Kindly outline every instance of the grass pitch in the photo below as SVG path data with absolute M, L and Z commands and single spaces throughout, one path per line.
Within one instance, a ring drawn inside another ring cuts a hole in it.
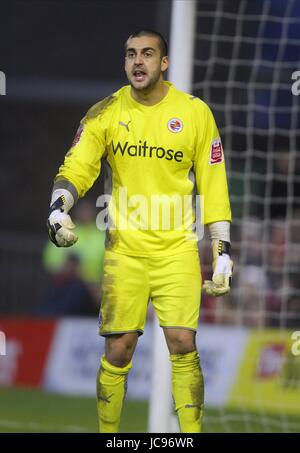
M 19 389 L 0 389 L 0 432 L 4 433 L 97 433 L 97 422 L 96 399 L 89 397 L 66 396 L 42 392 L 37 390 Z M 300 432 L 300 418 L 292 417 L 251 413 L 242 411 L 214 410 L 206 407 L 203 425 L 203 432 L 212 433 L 233 432 L 237 433 L 254 432 Z M 119 432 L 130 433 L 147 432 L 148 402 L 126 400 Z

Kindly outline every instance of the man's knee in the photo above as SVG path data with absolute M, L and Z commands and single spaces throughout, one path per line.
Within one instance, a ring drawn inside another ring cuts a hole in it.
M 120 367 L 124 367 L 131 361 L 136 345 L 138 337 L 138 334 L 134 332 L 135 333 L 129 333 L 117 335 L 113 335 L 106 337 L 105 344 L 105 355 L 108 362 L 115 366 Z
M 170 354 L 186 354 L 192 352 L 196 350 L 195 337 L 195 332 L 190 330 L 184 329 L 164 329 L 164 332 Z

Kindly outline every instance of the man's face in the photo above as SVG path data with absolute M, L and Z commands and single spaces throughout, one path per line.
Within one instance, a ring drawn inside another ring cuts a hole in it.
M 125 66 L 125 71 L 130 84 L 135 90 L 149 92 L 156 85 L 162 74 L 162 72 L 166 70 L 168 66 L 168 56 L 161 57 L 161 53 L 158 38 L 150 36 L 143 36 L 141 37 L 129 38 L 126 45 Z

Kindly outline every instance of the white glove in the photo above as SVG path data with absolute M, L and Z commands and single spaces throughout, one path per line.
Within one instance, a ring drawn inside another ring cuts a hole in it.
M 78 239 L 77 235 L 72 231 L 75 227 L 75 226 L 71 219 L 70 215 L 67 214 L 59 209 L 55 209 L 57 210 L 52 211 L 48 219 L 48 226 L 49 236 L 52 241 L 56 246 L 61 247 L 69 247 L 76 243 Z
M 222 242 L 224 245 L 224 241 L 213 240 L 213 273 L 212 280 L 205 280 L 204 283 L 203 288 L 208 295 L 215 296 L 220 296 L 228 293 L 230 289 L 232 277 L 233 263 L 230 258 L 229 254 L 222 251 Z M 229 247 L 228 251 L 231 249 Z
M 72 231 L 75 227 L 72 221 L 70 216 L 67 212 L 72 206 L 74 201 L 72 195 L 66 190 L 62 189 L 58 189 L 53 192 L 52 198 L 52 202 L 50 207 L 50 211 L 47 223 L 48 232 L 50 240 L 58 247 L 69 247 L 73 245 L 78 239 L 77 235 Z

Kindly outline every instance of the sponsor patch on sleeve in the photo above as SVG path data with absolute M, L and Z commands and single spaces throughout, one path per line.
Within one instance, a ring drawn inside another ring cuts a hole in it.
M 72 143 L 71 147 L 72 147 L 76 146 L 79 143 L 81 136 L 82 133 L 84 128 L 81 124 L 78 128 Z
M 223 162 L 223 150 L 221 140 L 222 139 L 218 138 L 212 141 L 210 152 L 209 164 L 212 165 L 214 165 Z

